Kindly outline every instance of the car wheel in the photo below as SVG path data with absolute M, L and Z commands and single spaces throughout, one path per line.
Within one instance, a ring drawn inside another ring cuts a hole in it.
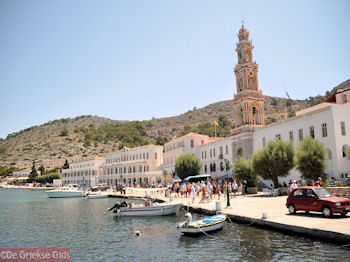
M 291 203 L 288 207 L 289 213 L 291 214 L 295 214 L 296 212 L 295 206 L 292 204 Z
M 327 218 L 332 216 L 332 212 L 330 208 L 326 206 L 322 208 L 322 212 L 323 216 Z
M 309 214 L 309 211 L 305 211 L 306 214 Z

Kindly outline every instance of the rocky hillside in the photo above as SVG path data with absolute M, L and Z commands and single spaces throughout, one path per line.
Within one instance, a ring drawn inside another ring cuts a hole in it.
M 197 127 L 199 123 L 208 122 L 213 123 L 220 115 L 224 115 L 233 122 L 233 109 L 232 100 L 227 100 L 208 105 L 200 109 L 196 108 L 178 116 L 141 121 L 128 122 L 124 121 L 118 121 L 96 116 L 82 116 L 71 119 L 63 119 L 51 121 L 40 126 L 35 126 L 9 135 L 6 139 L 0 140 L 0 166 L 14 166 L 29 170 L 33 161 L 37 162 L 37 167 L 42 163 L 47 169 L 63 165 L 66 158 L 70 162 L 90 158 L 96 156 L 103 156 L 108 152 L 112 152 L 119 149 L 121 145 L 141 145 L 149 143 L 159 143 L 170 139 L 175 136 L 179 136 L 184 129 L 184 126 Z M 297 111 L 324 101 L 326 97 L 321 95 L 303 100 L 295 100 L 266 96 L 265 103 L 265 120 L 267 124 L 283 118 L 285 113 L 291 116 Z M 331 90 L 350 86 L 350 79 Z M 157 140 L 160 136 L 163 140 Z

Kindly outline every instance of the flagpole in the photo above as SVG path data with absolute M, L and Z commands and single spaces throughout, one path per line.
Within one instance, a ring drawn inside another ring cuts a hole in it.
M 286 97 L 284 102 L 285 110 L 285 119 L 287 119 L 287 113 L 286 102 L 287 98 Z M 284 87 L 285 95 L 287 94 L 287 93 L 285 88 Z

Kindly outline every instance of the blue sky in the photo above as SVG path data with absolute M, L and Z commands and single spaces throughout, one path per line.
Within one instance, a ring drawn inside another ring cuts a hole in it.
M 238 60 L 235 50 L 237 35 L 243 17 L 254 46 L 253 55 L 259 66 L 259 86 L 266 95 L 284 97 L 284 87 L 293 99 L 302 99 L 319 94 L 323 94 L 338 84 L 350 78 L 350 32 L 350 1 L 331 0 L 305 1 L 194 1 L 190 0 L 156 1 L 136 0 L 132 1 L 50 0 L 0 0 L 0 137 L 5 138 L 8 134 L 35 125 L 39 125 L 51 120 L 82 115 L 96 115 L 118 120 L 140 120 L 177 115 L 190 110 L 195 106 L 202 107 L 214 102 L 231 99 L 236 90 L 233 69 Z

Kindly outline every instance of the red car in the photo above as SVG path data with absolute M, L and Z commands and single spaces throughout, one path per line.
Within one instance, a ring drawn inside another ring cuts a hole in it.
M 339 213 L 343 216 L 346 216 L 347 212 L 350 212 L 350 200 L 346 198 L 342 198 L 334 196 L 326 189 L 322 187 L 304 186 L 305 187 L 300 187 L 293 190 L 288 197 L 286 205 L 288 209 L 290 214 L 295 214 L 297 211 L 302 210 L 308 212 L 310 211 L 315 212 L 322 212 L 324 217 L 331 217 L 335 213 Z

